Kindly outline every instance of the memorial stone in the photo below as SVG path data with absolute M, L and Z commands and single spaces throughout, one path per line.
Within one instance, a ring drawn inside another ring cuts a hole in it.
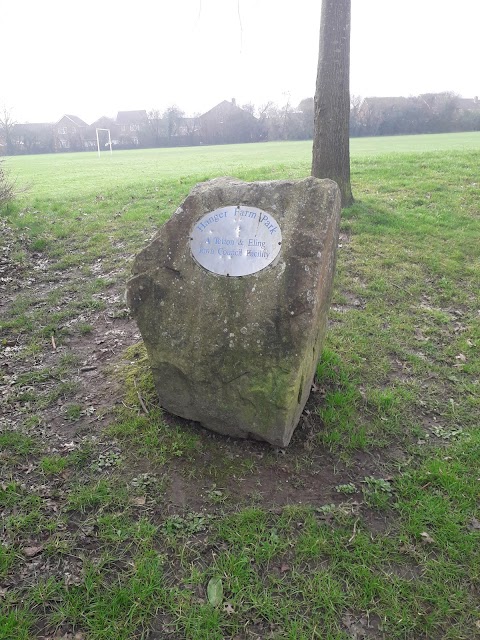
M 208 429 L 236 437 L 262 439 L 282 448 L 288 444 L 308 398 L 324 338 L 334 273 L 340 214 L 340 193 L 335 182 L 310 177 L 303 180 L 247 183 L 230 178 L 220 178 L 197 185 L 168 222 L 163 225 L 153 240 L 136 258 L 127 291 L 128 304 L 137 322 L 147 350 L 161 406 L 173 414 L 199 422 Z

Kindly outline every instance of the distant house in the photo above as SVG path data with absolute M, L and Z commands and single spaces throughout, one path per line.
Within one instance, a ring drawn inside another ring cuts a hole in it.
M 259 122 L 252 114 L 236 105 L 235 98 L 230 102 L 225 100 L 218 104 L 207 112 L 198 117 L 198 132 L 201 143 L 214 144 L 248 142 L 252 142 L 259 139 Z
M 465 112 L 480 112 L 480 101 L 477 95 L 473 98 L 457 98 L 458 109 Z
M 363 101 L 359 109 L 359 117 L 365 121 L 370 121 L 377 120 L 383 117 L 386 113 L 390 114 L 396 112 L 400 113 L 416 104 L 416 98 L 404 97 L 366 97 Z
M 103 116 L 99 118 L 88 127 L 85 133 L 84 146 L 85 150 L 97 150 L 97 129 L 107 129 L 110 131 L 110 135 L 112 146 L 118 146 L 120 143 L 118 127 L 116 124 L 114 119 L 106 116 Z M 104 131 L 99 131 L 98 134 L 99 134 L 98 138 L 101 149 L 108 145 L 108 132 Z
M 84 149 L 84 144 L 85 136 L 88 126 L 85 122 L 75 115 L 65 114 L 54 126 L 55 151 L 80 151 Z
M 364 99 L 361 108 L 362 112 L 368 111 L 376 113 L 388 110 L 398 110 L 403 109 L 410 104 L 415 101 L 415 98 L 405 97 L 399 96 L 401 97 L 368 97 Z
M 357 134 L 362 130 L 369 135 L 390 135 L 410 133 L 418 133 L 424 118 L 422 114 L 426 106 L 425 102 L 418 97 L 369 97 L 365 98 L 358 110 L 357 116 L 360 130 Z
M 131 111 L 119 111 L 116 118 L 115 122 L 118 134 L 119 144 L 125 147 L 133 147 L 141 145 L 149 132 L 149 122 L 146 110 L 135 110 Z
M 455 116 L 457 121 L 462 124 L 461 129 L 468 131 L 480 131 L 480 101 L 477 95 L 473 99 L 464 98 L 458 98 L 457 100 Z

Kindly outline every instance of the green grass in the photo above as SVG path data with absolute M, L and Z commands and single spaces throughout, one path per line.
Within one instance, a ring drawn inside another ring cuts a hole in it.
M 98 210 L 104 210 L 109 207 L 115 191 L 119 190 L 134 200 L 148 183 L 151 188 L 148 193 L 165 201 L 170 185 L 165 190 L 165 184 L 172 180 L 179 184 L 186 183 L 189 176 L 207 179 L 213 175 L 236 175 L 254 168 L 263 167 L 273 174 L 277 172 L 287 173 L 300 164 L 311 164 L 311 141 L 285 143 L 279 142 L 203 147 L 118 151 L 111 156 L 106 154 L 99 159 L 96 153 L 55 154 L 6 158 L 6 165 L 18 176 L 19 186 L 29 187 L 24 199 L 55 196 L 57 200 L 51 208 L 61 216 L 64 207 L 62 199 L 67 201 L 82 195 L 85 207 L 91 206 L 88 196 L 93 196 Z M 351 154 L 353 159 L 395 153 L 410 153 L 480 149 L 480 133 L 465 133 L 365 138 L 355 138 L 351 140 Z
M 27 455 L 33 452 L 35 448 L 35 441 L 30 437 L 19 432 L 13 431 L 5 431 L 0 434 L 0 451 L 5 451 L 11 454 L 17 454 L 23 456 Z
M 62 473 L 67 467 L 69 463 L 68 457 L 56 456 L 47 456 L 40 461 L 40 468 L 42 472 L 46 475 L 54 475 Z
M 260 445 L 238 444 L 206 433 L 159 410 L 143 346 L 136 343 L 124 351 L 122 363 L 112 362 L 101 374 L 122 388 L 122 396 L 104 431 L 94 427 L 82 438 L 91 402 L 78 394 L 78 373 L 106 323 L 125 318 L 120 293 L 128 276 L 130 258 L 171 214 L 195 182 L 226 173 L 245 179 L 299 178 L 309 173 L 310 143 L 275 143 L 202 148 L 120 152 L 99 159 L 93 154 L 71 154 L 7 159 L 10 167 L 30 188 L 2 213 L 18 235 L 11 255 L 19 275 L 32 279 L 35 289 L 20 286 L 4 308 L 0 330 L 9 354 L 4 397 L 7 417 L 18 416 L 23 428 L 0 430 L 0 509 L 3 525 L 0 542 L 0 640 L 17 640 L 83 634 L 85 640 L 139 639 L 148 637 L 216 640 L 253 637 L 346 640 L 355 636 L 407 640 L 469 640 L 478 634 L 480 565 L 479 462 L 480 284 L 478 194 L 480 133 L 352 140 L 352 180 L 356 204 L 342 213 L 341 236 L 329 329 L 307 422 L 299 429 L 285 454 Z M 223 586 L 220 601 L 213 604 L 207 588 L 213 577 Z M 81 340 L 89 347 L 79 358 L 73 348 Z M 48 428 L 55 418 L 58 441 Z

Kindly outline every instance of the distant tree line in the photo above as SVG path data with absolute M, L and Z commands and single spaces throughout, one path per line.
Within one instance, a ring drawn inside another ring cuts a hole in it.
M 110 129 L 113 148 L 121 149 L 205 145 L 284 140 L 312 140 L 314 128 L 314 98 L 304 98 L 296 107 L 288 100 L 281 106 L 270 101 L 258 107 L 250 103 L 239 106 L 234 100 L 221 102 L 205 113 L 189 117 L 175 104 L 162 111 L 157 109 L 123 112 L 119 112 L 116 118 L 102 117 L 90 125 L 74 115 L 65 115 L 56 123 L 17 123 L 9 109 L 0 110 L 0 155 L 43 153 L 67 151 L 95 150 L 97 146 L 96 128 Z M 478 98 L 466 99 L 449 92 L 410 97 L 370 98 L 351 97 L 350 110 L 350 135 L 354 137 L 468 131 L 480 131 L 480 102 Z M 106 145 L 106 132 L 100 132 L 100 144 L 103 149 Z
M 350 123 L 350 132 L 352 137 L 365 136 L 372 136 L 416 134 L 443 133 L 480 130 L 480 102 L 477 97 L 472 99 L 465 99 L 451 92 L 430 93 L 412 97 L 372 98 L 362 99 L 353 95 L 351 100 Z
M 463 98 L 452 92 L 423 94 L 411 97 L 371 98 L 351 97 L 350 112 L 350 133 L 351 137 L 461 132 L 466 131 L 480 131 L 480 100 L 476 97 L 471 99 Z M 314 98 L 305 98 L 294 108 L 288 100 L 282 107 L 271 102 L 257 109 L 251 104 L 242 106 L 258 118 L 261 129 L 261 137 L 265 140 L 295 140 L 312 139 L 314 124 Z

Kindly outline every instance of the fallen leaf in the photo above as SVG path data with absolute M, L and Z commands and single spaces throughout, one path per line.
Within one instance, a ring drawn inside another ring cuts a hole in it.
M 230 615 L 231 614 L 235 613 L 235 611 L 231 604 L 227 602 L 228 603 L 224 603 L 223 608 L 226 613 Z
M 415 329 L 415 336 L 416 340 L 421 342 L 425 342 L 429 341 L 429 337 L 425 337 L 420 329 L 416 328 L 418 329 Z
M 469 527 L 470 528 L 474 530 L 480 530 L 480 521 L 474 517 L 470 520 Z
M 466 362 L 467 359 L 465 355 L 461 353 L 455 357 L 457 358 L 455 359 L 462 361 L 462 362 Z
M 287 564 L 282 564 L 280 569 L 281 573 L 284 573 L 290 570 L 290 566 Z
M 433 538 L 426 532 L 423 532 L 420 534 L 424 543 L 432 544 L 435 542 Z
M 214 577 L 210 579 L 207 588 L 207 593 L 208 599 L 210 604 L 215 607 L 219 606 L 222 602 L 223 598 L 223 585 L 222 581 L 220 577 Z
M 146 501 L 146 496 L 136 496 L 131 499 L 131 504 L 135 506 L 141 506 L 145 505 Z
M 29 547 L 26 547 L 22 549 L 23 552 L 26 557 L 30 558 L 35 556 L 39 554 L 43 550 L 43 546 L 33 546 Z

